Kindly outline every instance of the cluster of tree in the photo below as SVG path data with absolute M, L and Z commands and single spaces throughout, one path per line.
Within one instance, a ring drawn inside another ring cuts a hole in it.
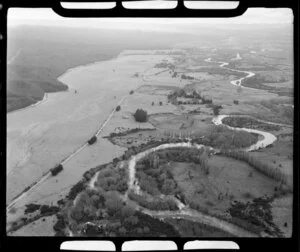
M 179 235 L 175 229 L 169 224 L 165 222 L 147 215 L 140 212 L 135 212 L 131 215 L 126 218 L 121 218 L 119 222 L 115 222 L 112 226 L 110 223 L 106 226 L 106 231 L 108 231 L 105 236 L 132 237 L 155 236 L 153 237 L 166 236 L 170 236 L 174 237 Z
M 65 231 L 66 225 L 65 220 L 63 216 L 61 216 L 63 215 L 58 213 L 56 216 L 57 220 L 53 227 L 53 228 L 55 232 L 55 236 L 65 236 L 64 229 Z
M 134 117 L 137 122 L 147 122 L 148 118 L 148 115 L 147 111 L 146 111 L 142 109 L 137 109 L 135 113 L 134 112 Z
M 116 167 L 112 166 L 111 170 L 109 165 L 106 170 L 100 171 L 98 178 L 95 184 L 97 187 L 101 187 L 104 191 L 117 191 L 123 193 L 127 190 L 128 187 L 127 182 L 128 176 L 126 173 L 125 169 L 113 169 Z
M 86 188 L 85 183 L 86 181 L 84 180 L 82 180 L 80 181 L 72 187 L 70 191 L 67 196 L 67 199 L 70 200 L 74 200 L 76 196 Z
M 181 76 L 182 79 L 193 80 L 194 78 L 194 77 L 183 74 Z
M 191 101 L 178 101 L 178 105 L 188 105 L 188 104 L 192 105 L 193 103 L 193 105 L 202 104 L 202 102 L 197 100 L 193 100 Z
M 51 215 L 56 213 L 61 209 L 57 206 L 51 206 L 45 205 L 41 205 L 40 210 L 41 215 L 46 215 L 44 214 Z
M 148 215 L 144 214 L 140 212 L 136 212 L 135 215 L 139 220 L 139 224 L 134 228 L 132 233 L 130 233 L 130 235 L 135 236 L 145 236 L 150 237 L 148 236 L 158 237 L 162 236 L 169 237 L 177 237 L 180 235 L 179 234 L 174 227 L 166 222 L 152 217 Z
M 112 163 L 105 163 L 90 169 L 83 174 L 83 178 L 82 183 L 83 183 L 90 180 L 95 174 L 97 172 L 106 168 L 107 166 L 108 165 Z
M 267 131 L 277 131 L 281 129 L 281 126 L 277 125 L 274 125 L 258 121 L 254 119 L 247 117 L 227 117 L 222 120 L 223 123 L 232 127 L 236 127 L 241 128 L 245 127 L 246 128 L 257 129 L 261 129 Z
M 173 211 L 178 210 L 178 207 L 175 201 L 171 199 L 159 199 L 147 200 L 144 196 L 140 195 L 137 194 L 131 191 L 128 195 L 128 196 L 131 200 L 135 201 L 141 206 L 150 210 L 162 211 L 166 211 L 168 210 Z
M 30 204 L 26 205 L 26 208 L 24 212 L 25 214 L 32 213 L 38 210 L 39 210 L 41 215 L 51 215 L 57 213 L 60 209 L 59 207 L 55 206 L 42 205 L 36 204 Z
M 232 151 L 224 150 L 221 153 L 226 156 L 237 159 L 245 162 L 251 166 L 258 171 L 271 178 L 286 185 L 288 184 L 288 180 L 287 177 L 282 171 L 268 163 L 264 163 L 256 158 L 252 156 L 248 153 L 243 151 L 238 151 L 230 150 Z
M 271 199 L 267 197 L 261 197 L 254 199 L 250 202 L 245 203 L 236 201 L 233 202 L 228 210 L 229 214 L 236 219 L 242 220 L 242 222 L 238 222 L 250 230 L 255 231 L 257 234 L 263 231 L 271 235 L 276 236 L 282 237 L 282 233 L 278 227 L 274 224 L 273 219 L 271 208 Z
M 162 138 L 159 140 L 152 139 L 146 143 L 143 143 L 138 146 L 133 146 L 127 149 L 122 156 L 118 157 L 113 159 L 113 163 L 116 163 L 123 160 L 128 160 L 131 156 L 136 154 L 147 150 L 158 146 L 163 144 L 170 143 L 176 143 L 184 141 L 188 141 L 186 140 L 182 140 L 178 138 L 170 139 L 171 138 L 167 139 Z M 149 130 L 156 130 L 154 129 L 146 129 Z
M 197 91 L 193 90 L 193 92 L 189 94 L 183 89 L 177 89 L 177 90 L 170 94 L 168 96 L 169 99 L 180 97 L 187 98 L 202 99 L 201 93 L 200 95 Z
M 151 148 L 155 147 L 162 144 L 170 142 L 167 140 L 150 140 L 150 141 L 146 143 L 142 143 L 141 145 L 137 147 L 133 146 L 127 149 L 123 155 L 121 157 L 113 159 L 116 161 L 114 162 L 118 162 L 122 160 L 128 160 L 131 156 L 144 151 Z
M 162 193 L 162 194 L 169 195 L 173 195 L 179 192 L 179 189 L 176 182 L 175 182 L 171 173 L 169 170 L 164 170 L 164 167 L 160 166 L 162 167 L 155 169 L 148 169 L 144 171 L 142 170 L 137 171 L 137 178 L 139 179 L 139 183 L 141 187 L 141 189 L 147 192 L 152 195 L 158 195 Z
M 175 66 L 171 63 L 166 62 L 162 62 L 157 64 L 153 67 L 156 68 L 164 68 L 175 69 Z
M 134 128 L 132 129 L 128 129 L 128 130 L 116 133 L 114 132 L 110 133 L 109 137 L 111 138 L 116 137 L 127 136 L 125 135 L 131 134 L 142 131 L 147 131 L 156 130 L 152 128 Z
M 159 101 L 159 106 L 162 106 L 163 105 L 162 101 Z M 152 106 L 156 105 L 154 104 L 156 103 L 152 102 Z
M 204 139 L 202 139 L 202 143 L 216 148 L 223 149 L 230 149 L 243 148 L 248 147 L 258 141 L 258 135 L 256 135 L 243 131 L 238 131 L 229 129 L 226 127 L 222 125 L 218 125 L 218 126 L 213 125 L 209 130 Z
M 54 176 L 55 176 L 63 170 L 63 166 L 60 164 L 58 165 L 50 170 L 50 171 L 53 177 Z
M 157 195 L 161 194 L 170 195 L 175 195 L 182 192 L 181 191 L 173 177 L 172 173 L 169 166 L 165 163 L 172 161 L 177 162 L 192 162 L 198 164 L 200 168 L 206 175 L 209 174 L 210 168 L 207 161 L 208 157 L 206 151 L 196 149 L 184 148 L 171 148 L 169 149 L 161 150 L 154 153 L 150 154 L 139 161 L 136 166 L 137 171 L 136 175 L 139 180 L 140 188 L 152 195 Z
M 69 214 L 64 214 L 60 215 L 57 222 L 54 227 L 55 231 L 63 235 L 63 231 L 67 225 L 72 231 L 74 230 L 83 229 L 83 233 L 104 236 L 141 236 L 144 234 L 149 234 L 158 235 L 150 231 L 154 228 L 156 230 L 157 224 L 163 224 L 161 222 L 150 217 L 145 219 L 143 214 L 137 212 L 130 206 L 125 203 L 116 192 L 112 191 L 106 192 L 99 190 L 84 190 L 77 199 L 75 205 L 71 204 L 68 210 Z M 159 209 L 168 210 L 175 209 L 171 202 L 160 200 L 159 202 L 154 202 Z M 106 223 L 101 227 L 96 224 L 102 221 Z M 90 223 L 93 225 L 85 225 L 85 223 Z M 150 226 L 150 222 L 154 222 Z M 164 232 L 164 229 L 159 232 Z
M 172 218 L 171 223 L 178 227 L 178 230 L 180 230 L 181 235 L 185 237 L 232 237 L 232 235 L 220 229 L 218 229 L 214 227 L 200 223 L 195 222 L 184 219 L 173 219 Z
M 24 213 L 27 214 L 32 213 L 40 209 L 41 205 L 39 204 L 35 204 L 31 203 L 33 204 L 28 204 L 24 206 L 26 207 Z
M 94 136 L 88 140 L 88 144 L 90 145 L 94 144 L 97 140 L 97 136 Z
M 177 97 L 180 97 L 189 99 L 193 99 L 193 101 L 191 102 L 186 102 L 186 104 L 212 104 L 212 99 L 210 98 L 208 98 L 194 90 L 193 91 L 193 92 L 188 94 L 184 89 L 179 89 L 167 95 L 168 100 L 172 102 L 173 103 L 177 103 Z M 185 104 L 181 101 L 179 101 L 178 104 Z M 200 99 L 201 101 L 201 102 L 199 101 Z
M 216 116 L 218 116 L 220 112 L 220 109 L 222 109 L 222 107 L 223 106 L 219 105 L 212 104 L 213 115 L 214 114 Z
M 101 219 L 106 218 L 110 215 L 114 215 L 122 207 L 123 203 L 116 193 L 106 193 L 100 190 L 85 190 L 78 196 L 74 205 L 69 208 L 69 214 L 70 218 L 78 224 L 79 223 L 96 220 L 97 219 Z

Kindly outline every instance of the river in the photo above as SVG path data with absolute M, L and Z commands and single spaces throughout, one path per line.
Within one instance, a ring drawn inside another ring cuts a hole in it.
M 61 190 L 68 184 L 73 185 L 88 167 L 102 163 L 113 158 L 111 146 L 107 147 L 108 141 L 93 152 L 93 148 L 85 151 L 87 146 L 86 141 L 94 134 L 99 135 L 113 115 L 117 104 L 121 104 L 130 90 L 137 87 L 139 83 L 130 77 L 137 71 L 143 71 L 153 65 L 153 61 L 138 60 L 134 61 L 131 57 L 129 65 L 126 57 L 98 63 L 93 65 L 83 66 L 70 70 L 59 79 L 72 88 L 78 90 L 77 94 L 70 92 L 64 92 L 48 95 L 47 102 L 42 102 L 37 106 L 8 114 L 8 150 L 8 173 L 11 174 L 13 169 L 17 170 L 18 177 L 11 181 L 8 176 L 8 190 L 13 188 L 26 176 L 30 178 L 33 184 L 30 189 L 11 201 L 16 192 L 8 197 L 9 204 L 7 210 L 21 201 L 21 206 L 28 202 L 30 194 L 40 194 L 44 190 Z M 153 151 L 173 147 L 204 148 L 204 145 L 193 145 L 189 143 L 164 144 L 133 156 L 129 162 L 129 179 L 128 183 L 129 189 L 137 190 L 138 186 L 135 182 L 135 168 L 136 162 Z M 247 151 L 265 147 L 275 141 L 276 137 L 269 133 L 250 129 L 240 129 L 229 127 L 235 130 L 244 130 L 262 135 L 263 139 L 248 148 Z M 231 224 L 225 224 L 220 220 L 214 220 L 207 216 L 197 216 L 183 208 L 181 213 L 174 213 L 174 218 L 191 216 L 197 219 L 202 218 L 205 224 L 208 220 L 214 226 L 221 226 L 216 222 L 223 223 L 223 230 L 232 229 Z M 60 180 L 64 175 L 50 178 L 48 170 L 58 163 L 64 163 L 65 180 Z M 241 86 L 241 81 L 255 75 L 250 72 L 242 71 L 230 69 L 230 70 L 247 73 L 247 76 L 230 82 L 234 85 Z M 214 124 L 222 124 L 222 120 L 230 115 L 221 115 L 213 119 Z M 219 62 L 221 68 L 229 64 L 226 62 Z M 102 156 L 96 155 L 101 151 L 107 153 Z M 81 161 L 81 169 L 75 169 Z M 118 74 L 114 76 L 115 69 L 118 69 Z M 59 184 L 55 184 L 55 178 L 59 180 Z M 234 229 L 232 233 L 237 234 L 238 230 Z M 75 162 L 69 162 L 75 157 Z M 50 182 L 45 187 L 45 181 Z M 16 157 L 16 153 L 22 153 Z M 212 62 L 210 58 L 206 60 Z M 117 99 L 112 98 L 117 95 Z M 20 190 L 20 186 L 16 189 Z
M 94 135 L 100 135 L 104 131 L 111 132 L 108 125 L 114 113 L 116 106 L 124 101 L 129 93 L 140 85 L 140 79 L 131 77 L 137 72 L 142 72 L 155 64 L 160 58 L 151 57 L 148 61 L 144 56 L 121 55 L 113 59 L 70 69 L 58 79 L 69 86 L 69 91 L 47 94 L 42 102 L 26 108 L 7 114 L 7 200 L 8 208 L 21 206 L 33 200 L 42 200 L 50 191 L 59 193 L 77 182 L 85 171 L 92 167 L 109 161 L 121 153 L 122 148 L 118 148 L 105 139 L 99 138 L 95 146 L 88 148 L 86 142 Z M 49 170 L 61 162 L 65 166 L 60 176 L 55 177 L 49 176 Z M 30 189 L 20 194 L 24 189 L 29 187 Z M 77 93 L 73 92 L 76 88 Z
M 227 62 L 212 61 L 211 58 L 208 58 L 204 60 L 207 62 L 218 63 L 219 63 L 221 68 L 227 69 L 231 71 L 243 73 L 247 74 L 247 75 L 241 78 L 234 80 L 233 79 L 230 83 L 233 85 L 238 86 L 244 87 L 242 88 L 252 89 L 256 90 L 257 89 L 242 86 L 241 84 L 244 79 L 253 77 L 254 75 L 255 77 L 255 73 L 249 71 L 245 71 L 229 68 L 224 66 L 226 66 L 230 64 Z

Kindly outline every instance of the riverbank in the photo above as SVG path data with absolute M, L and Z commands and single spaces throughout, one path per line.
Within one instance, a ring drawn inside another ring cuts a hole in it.
M 45 92 L 43 97 L 42 99 L 30 104 L 24 103 L 24 104 L 12 109 L 8 110 L 6 114 L 18 112 L 26 109 L 30 109 L 35 107 L 43 103 L 47 100 L 49 92 Z M 63 77 L 73 72 L 82 68 L 91 66 L 103 62 L 101 61 L 94 61 L 96 62 L 89 63 L 68 69 L 61 75 L 57 78 L 58 81 L 62 83 L 63 83 Z M 64 84 L 65 89 L 60 89 L 50 93 L 61 92 L 69 92 L 74 90 L 71 85 L 66 85 Z M 109 60 L 113 60 L 117 58 L 117 56 L 113 57 Z

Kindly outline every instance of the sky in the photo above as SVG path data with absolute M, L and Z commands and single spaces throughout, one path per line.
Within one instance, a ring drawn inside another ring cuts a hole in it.
M 78 27 L 104 28 L 113 29 L 132 29 L 161 31 L 165 30 L 172 31 L 178 30 L 175 25 L 202 24 L 280 24 L 293 24 L 293 14 L 291 9 L 285 8 L 250 8 L 241 16 L 230 18 L 151 18 L 64 18 L 55 13 L 52 9 L 40 8 L 11 8 L 8 12 L 8 26 L 29 25 L 42 25 Z

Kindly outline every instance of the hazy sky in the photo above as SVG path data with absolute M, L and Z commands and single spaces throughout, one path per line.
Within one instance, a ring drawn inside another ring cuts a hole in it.
M 158 30 L 162 30 L 167 29 L 168 31 L 172 30 L 176 31 L 176 25 L 183 24 L 211 24 L 215 23 L 230 24 L 289 24 L 293 23 L 293 14 L 291 9 L 285 8 L 274 8 L 270 9 L 264 8 L 252 8 L 247 10 L 242 16 L 231 18 L 183 18 L 185 19 L 176 18 L 115 18 L 65 18 L 58 15 L 51 9 L 39 8 L 41 9 L 34 8 L 30 9 L 20 8 L 11 8 L 8 13 L 8 25 L 13 26 L 26 24 L 45 25 L 85 27 L 94 27 L 114 29 L 121 28 L 121 29 Z

